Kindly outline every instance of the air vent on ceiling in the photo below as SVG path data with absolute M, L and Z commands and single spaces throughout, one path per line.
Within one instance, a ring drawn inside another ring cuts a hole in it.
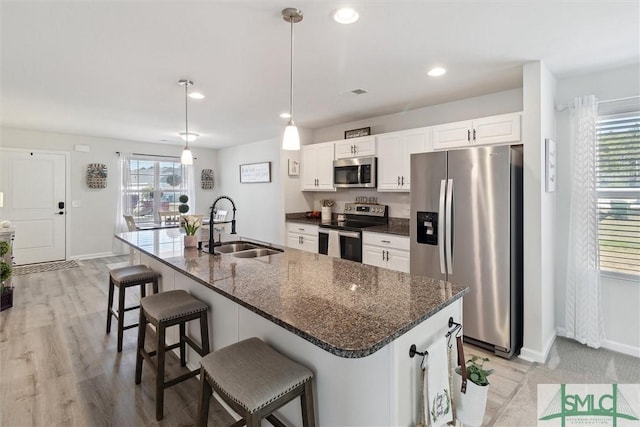
M 356 89 L 349 92 L 355 95 L 361 95 L 367 93 L 367 91 L 363 89 Z

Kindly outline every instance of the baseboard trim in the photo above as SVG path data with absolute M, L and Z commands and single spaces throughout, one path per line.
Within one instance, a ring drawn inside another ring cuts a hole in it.
M 86 260 L 98 258 L 117 256 L 122 255 L 126 255 L 126 253 L 120 254 L 112 252 L 102 252 L 100 253 L 86 254 L 71 256 L 70 259 L 73 260 Z
M 518 357 L 522 359 L 530 362 L 545 363 L 547 359 L 551 349 L 555 341 L 557 335 L 553 332 L 547 339 L 542 352 L 537 351 L 524 347 L 522 348 Z
M 640 358 L 640 348 L 619 342 L 606 339 L 602 339 L 601 348 L 603 348 L 620 353 L 638 358 Z M 567 337 L 566 328 L 562 327 L 558 327 L 557 332 L 558 336 Z

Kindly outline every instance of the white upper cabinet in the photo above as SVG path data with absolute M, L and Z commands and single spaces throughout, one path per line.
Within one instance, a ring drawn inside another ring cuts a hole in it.
M 335 141 L 335 158 L 338 159 L 355 157 L 374 156 L 376 155 L 376 136 L 364 136 L 366 137 L 361 137 L 337 141 Z
M 455 148 L 468 147 L 471 145 L 478 145 L 506 143 L 513 143 L 521 141 L 521 113 L 513 113 L 502 115 L 494 116 L 472 120 L 433 126 L 432 130 L 433 146 L 434 150 L 443 150 Z
M 378 139 L 378 191 L 391 191 L 406 192 L 410 191 L 410 158 L 411 154 L 424 152 L 428 151 L 429 144 L 430 128 L 425 127 L 403 131 L 388 133 L 377 135 Z
M 334 142 L 307 145 L 301 147 L 302 154 L 301 159 L 301 174 L 302 190 L 331 191 L 335 191 L 333 181 Z

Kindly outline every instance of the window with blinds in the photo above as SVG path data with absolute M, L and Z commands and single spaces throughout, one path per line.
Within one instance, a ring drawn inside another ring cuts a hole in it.
M 598 213 L 600 260 L 600 269 L 604 272 L 626 275 L 640 276 L 640 111 L 622 113 L 599 115 L 596 132 L 598 143 L 596 165 L 596 182 L 598 193 Z

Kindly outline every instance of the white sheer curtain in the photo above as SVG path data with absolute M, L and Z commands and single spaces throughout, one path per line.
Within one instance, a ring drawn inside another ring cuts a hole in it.
M 132 157 L 132 153 L 120 153 L 120 157 L 118 163 L 118 169 L 117 174 L 119 181 L 118 193 L 116 203 L 115 233 L 119 233 L 129 231 L 123 216 L 125 212 L 131 212 L 134 206 L 130 206 L 133 201 L 131 197 L 125 197 L 126 191 L 130 184 L 130 161 Z M 125 251 L 124 245 L 118 240 L 114 238 L 113 249 L 113 253 L 124 253 Z
M 571 137 L 570 141 L 571 169 L 571 188 L 569 230 L 569 248 L 567 268 L 566 313 L 566 336 L 591 347 L 599 348 L 604 337 L 604 329 L 601 302 L 601 291 L 599 265 L 596 176 L 596 148 L 597 99 L 591 95 L 576 98 L 571 109 Z
M 196 206 L 196 188 L 194 166 L 192 165 L 182 165 L 182 170 L 184 186 L 184 190 L 189 199 L 188 205 L 190 206 L 188 213 L 191 214 L 198 214 Z

